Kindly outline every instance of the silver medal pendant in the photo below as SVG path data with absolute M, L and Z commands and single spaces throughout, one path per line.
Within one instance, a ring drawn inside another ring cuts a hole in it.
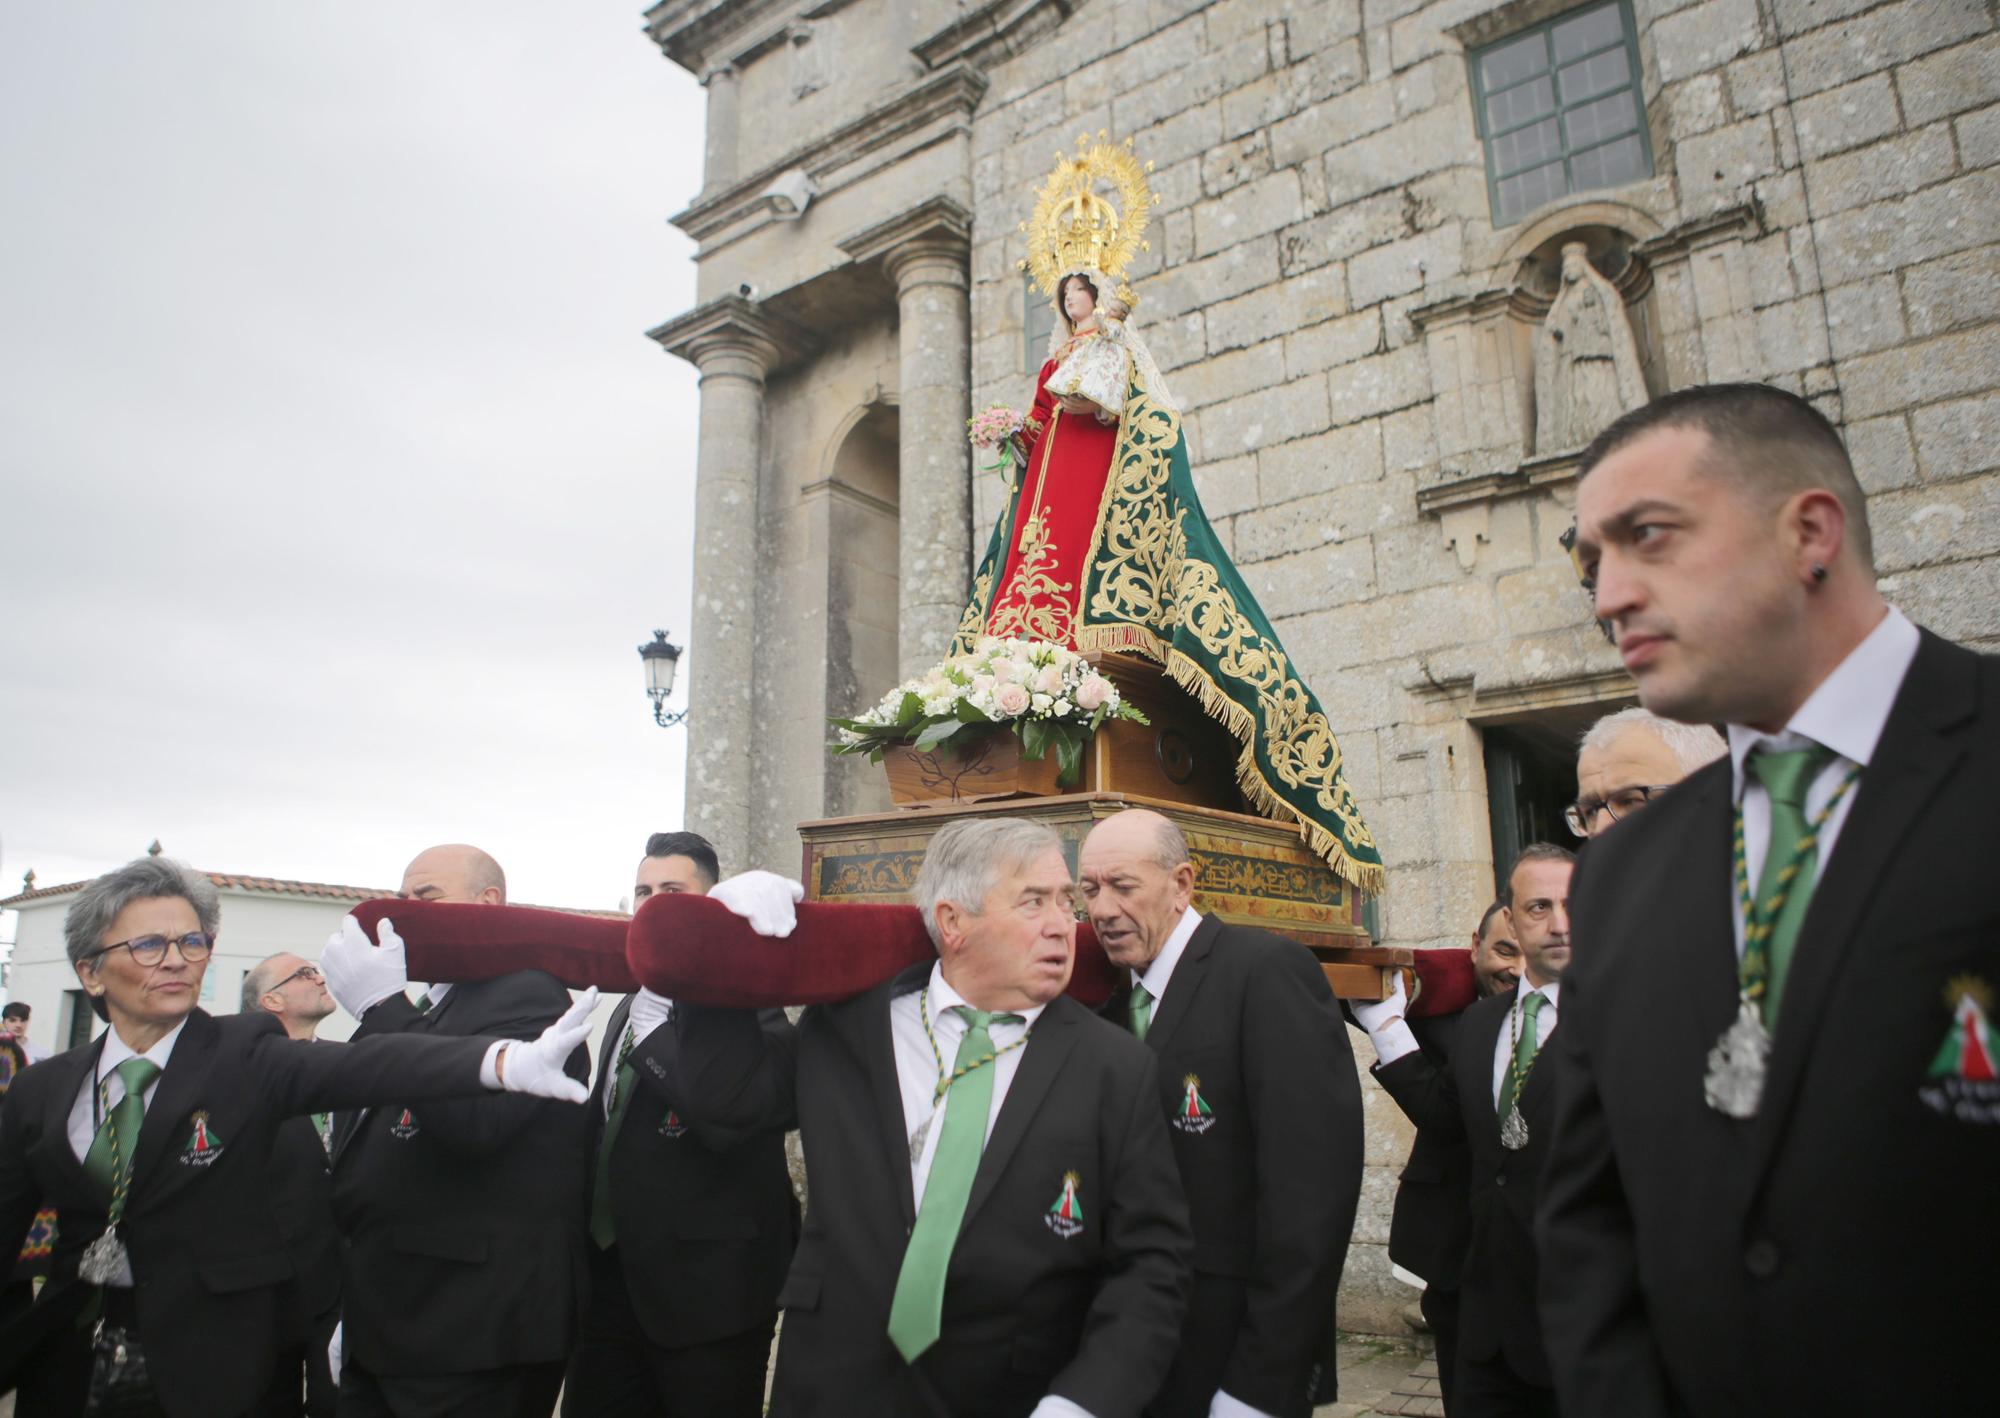
M 113 1226 L 105 1231 L 85 1249 L 79 1263 L 79 1275 L 86 1283 L 131 1289 L 133 1282 L 129 1253 Z
M 1726 1116 L 1741 1120 L 1755 1117 L 1760 1104 L 1772 1042 L 1755 1002 L 1743 997 L 1736 1018 L 1710 1051 L 1704 1086 L 1707 1104 Z
M 1529 1141 L 1529 1131 L 1517 1104 L 1511 1106 L 1500 1130 L 1501 1145 L 1510 1150 L 1517 1151 L 1526 1147 Z

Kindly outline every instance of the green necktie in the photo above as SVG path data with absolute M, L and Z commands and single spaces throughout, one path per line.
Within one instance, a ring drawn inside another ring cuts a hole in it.
M 988 1029 L 993 1021 L 1021 1023 L 1021 1015 L 989 1013 L 958 1005 L 955 1009 L 967 1022 L 967 1030 L 956 1057 L 951 1095 L 925 1187 L 922 1204 L 901 1264 L 886 1333 L 907 1362 L 913 1362 L 939 1339 L 947 1267 L 966 1209 L 983 1146 L 993 1091 L 995 1052 Z
M 415 1002 L 415 1009 L 420 1015 L 428 1013 L 434 1007 L 434 1002 L 428 990 Z
M 324 1151 L 330 1155 L 332 1148 L 332 1114 L 328 1112 L 316 1112 L 310 1115 Z
M 609 1114 L 600 1146 L 593 1192 L 589 1234 L 600 1249 L 608 1249 L 616 1240 L 615 1225 L 610 1207 L 609 1184 L 611 1153 L 636 1084 L 636 1072 L 629 1060 L 637 1042 L 634 1031 L 628 1022 L 619 1048 L 609 1103 Z
M 1518 1037 L 1515 1041 L 1513 1055 L 1502 1077 L 1497 1113 L 1504 1122 L 1514 1105 L 1519 1086 L 1527 1077 L 1538 1051 L 1538 1014 L 1548 999 L 1538 990 L 1528 994 L 1522 1002 L 1521 1009 L 1523 1020 Z
M 1760 916 L 1770 910 L 1773 897 L 1782 895 L 1774 913 L 1768 917 L 1767 979 L 1760 1006 L 1766 1029 L 1774 1029 L 1797 936 L 1815 887 L 1818 834 L 1808 823 L 1803 806 L 1808 788 L 1834 754 L 1829 748 L 1816 747 L 1782 752 L 1760 751 L 1749 756 L 1746 766 L 1765 788 L 1771 804 L 1771 823 L 1756 899 Z M 1746 934 L 1754 924 L 1746 918 Z
M 144 1092 L 161 1073 L 160 1067 L 144 1057 L 131 1057 L 119 1063 L 114 1071 L 123 1083 L 124 1095 L 116 1106 L 109 1109 L 94 1138 L 84 1162 L 85 1172 L 111 1197 L 107 1221 L 115 1224 L 122 1216 L 129 1188 L 133 1158 L 144 1119 Z M 100 1082 L 100 1098 L 106 1085 Z
M 1154 999 L 1142 983 L 1135 983 L 1129 997 L 1130 1031 L 1135 1038 L 1143 1042 L 1148 1032 L 1153 1014 Z

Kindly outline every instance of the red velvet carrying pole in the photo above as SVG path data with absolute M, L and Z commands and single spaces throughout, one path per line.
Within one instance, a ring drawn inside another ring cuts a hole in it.
M 662 995 L 693 1004 L 738 1008 L 827 1003 L 855 996 L 936 954 L 915 907 L 810 903 L 798 907 L 798 926 L 788 938 L 761 937 L 722 904 L 689 894 L 668 894 L 650 898 L 631 921 L 520 908 L 387 900 L 365 902 L 353 912 L 369 932 L 386 916 L 406 943 L 409 977 L 429 981 L 472 981 L 530 968 L 545 971 L 571 987 L 627 992 L 642 982 Z M 1093 1009 L 1111 996 L 1117 976 L 1087 924 L 1078 928 L 1077 956 L 1067 992 Z

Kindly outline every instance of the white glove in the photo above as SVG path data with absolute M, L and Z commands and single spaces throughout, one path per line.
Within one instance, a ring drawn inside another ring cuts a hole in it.
M 1398 968 L 1394 973 L 1394 985 L 1389 997 L 1377 1002 L 1353 1002 L 1350 1007 L 1356 1021 L 1372 1036 L 1391 1023 L 1404 1017 L 1407 1011 L 1408 1002 L 1402 970 Z
M 590 1094 L 586 1084 L 565 1074 L 566 1061 L 590 1033 L 590 1016 L 600 997 L 594 986 L 579 996 L 565 1013 L 534 1040 L 526 1042 L 512 1040 L 501 1043 L 494 1064 L 498 1085 L 505 1091 L 579 1103 L 585 1102 Z
M 328 1348 L 328 1358 L 332 1381 L 337 1388 L 342 1370 L 343 1352 L 343 1332 L 344 1322 L 338 1322 L 332 1334 Z
M 733 913 L 746 918 L 755 932 L 764 936 L 787 937 L 796 926 L 796 905 L 804 900 L 803 884 L 766 871 L 752 870 L 720 882 L 708 892 L 709 899 L 719 901 Z
M 354 915 L 344 916 L 341 928 L 329 938 L 319 964 L 328 990 L 338 1005 L 354 1018 L 360 1019 L 370 1008 L 405 989 L 408 983 L 404 943 L 385 917 L 378 926 L 380 945 L 373 944 Z

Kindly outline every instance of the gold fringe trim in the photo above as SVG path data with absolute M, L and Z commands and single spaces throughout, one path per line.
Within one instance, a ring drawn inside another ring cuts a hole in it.
M 1254 715 L 1228 695 L 1196 661 L 1143 627 L 1122 625 L 1113 627 L 1082 627 L 1077 630 L 1077 648 L 1081 653 L 1135 650 L 1162 664 L 1169 676 L 1200 705 L 1204 713 L 1224 726 L 1241 745 L 1236 767 L 1237 782 L 1255 811 L 1278 822 L 1293 821 L 1302 840 L 1343 879 L 1362 892 L 1378 895 L 1387 889 L 1385 867 L 1355 859 L 1335 833 L 1302 812 L 1272 788 L 1256 763 L 1257 724 Z

